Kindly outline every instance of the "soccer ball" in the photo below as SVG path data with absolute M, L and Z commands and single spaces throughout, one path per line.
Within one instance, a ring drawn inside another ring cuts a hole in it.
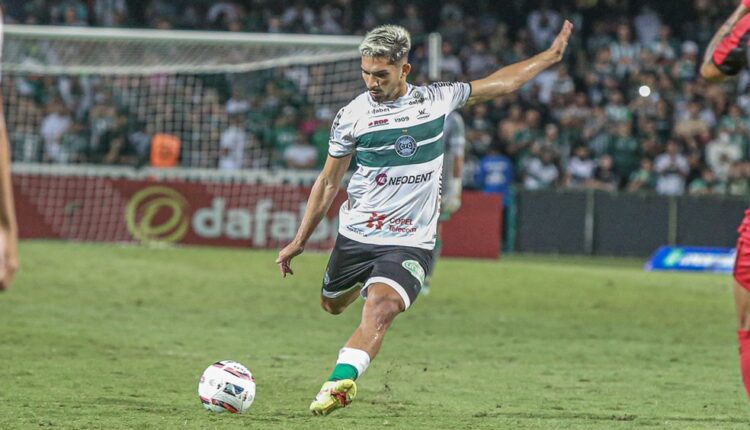
M 208 411 L 218 412 L 243 413 L 247 411 L 254 401 L 256 389 L 255 381 L 250 371 L 240 363 L 229 360 L 225 360 L 214 363 L 203 372 L 198 387 L 198 394 L 203 405 Z

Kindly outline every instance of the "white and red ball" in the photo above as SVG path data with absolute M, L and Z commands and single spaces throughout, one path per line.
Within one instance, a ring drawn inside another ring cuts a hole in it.
M 236 361 L 225 360 L 214 363 L 205 370 L 201 376 L 198 388 L 198 393 L 203 406 L 208 410 L 215 412 L 244 413 L 249 409 L 255 399 L 256 385 L 251 372 L 244 366 Z

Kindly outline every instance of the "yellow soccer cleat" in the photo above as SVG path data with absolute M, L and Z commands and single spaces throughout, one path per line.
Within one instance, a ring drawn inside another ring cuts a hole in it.
M 314 415 L 323 416 L 328 414 L 337 409 L 345 407 L 356 397 L 357 391 L 356 381 L 349 379 L 334 381 L 329 381 L 324 384 L 309 408 Z

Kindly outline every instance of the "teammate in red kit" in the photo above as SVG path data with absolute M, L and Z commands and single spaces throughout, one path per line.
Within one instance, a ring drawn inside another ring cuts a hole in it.
M 706 51 L 700 71 L 702 77 L 711 82 L 719 82 L 728 77 L 735 75 L 748 66 L 748 55 L 750 55 L 750 0 L 743 0 L 740 4 L 714 35 Z M 738 230 L 739 236 L 736 247 L 737 255 L 734 271 L 735 284 L 734 289 L 735 302 L 738 320 L 738 337 L 741 373 L 746 392 L 750 397 L 750 210 L 746 210 L 744 218 Z

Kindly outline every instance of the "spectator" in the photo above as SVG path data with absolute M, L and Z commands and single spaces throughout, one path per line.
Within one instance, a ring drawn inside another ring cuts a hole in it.
M 659 35 L 661 24 L 661 20 L 658 14 L 647 4 L 642 6 L 640 12 L 634 19 L 634 24 L 638 38 L 638 41 L 641 46 L 651 46 L 657 39 Z
M 690 182 L 688 189 L 689 194 L 694 195 L 719 195 L 724 194 L 726 187 L 716 176 L 710 168 L 703 168 L 700 177 Z
M 593 178 L 596 167 L 596 163 L 590 156 L 590 149 L 584 145 L 580 145 L 575 148 L 573 157 L 571 157 L 567 165 L 565 182 L 568 187 L 573 188 L 584 188 Z
M 513 168 L 512 161 L 506 156 L 502 154 L 501 147 L 497 144 L 493 144 L 489 146 L 488 153 L 480 159 L 475 179 L 475 185 L 483 192 L 501 194 L 504 207 L 510 207 L 511 201 L 510 188 L 513 182 Z
M 134 147 L 129 140 L 128 125 L 128 117 L 127 113 L 118 113 L 113 127 L 105 132 L 102 136 L 99 143 L 94 151 L 93 158 L 103 164 L 110 165 L 128 165 L 135 166 L 138 162 L 137 153 Z
M 219 170 L 238 170 L 243 168 L 245 148 L 248 140 L 247 134 L 243 125 L 243 119 L 240 115 L 236 114 L 230 116 L 228 128 L 222 132 L 220 142 L 220 147 L 218 163 Z
M 653 164 L 650 158 L 645 157 L 641 159 L 640 168 L 631 174 L 628 182 L 627 189 L 629 192 L 648 191 L 654 191 L 656 187 L 656 177 L 653 170 Z
M 641 156 L 639 143 L 631 134 L 631 127 L 630 122 L 618 122 L 616 128 L 616 134 L 610 140 L 607 151 L 612 157 L 613 163 L 613 172 L 625 182 L 638 167 Z M 619 185 L 623 186 L 624 182 Z
M 529 190 L 536 190 L 552 188 L 557 184 L 560 174 L 558 167 L 554 164 L 554 153 L 551 149 L 545 148 L 541 148 L 538 156 L 534 155 L 529 159 L 524 172 L 524 187 Z
M 587 183 L 587 187 L 594 189 L 613 192 L 617 190 L 621 179 L 612 171 L 613 161 L 610 155 L 604 154 L 599 159 L 599 163 L 594 172 L 593 179 Z
M 535 49 L 540 50 L 546 49 L 554 39 L 562 23 L 560 15 L 556 12 L 550 9 L 548 0 L 542 0 L 538 9 L 532 11 L 529 15 L 527 21 L 527 26 L 531 33 Z
M 43 161 L 53 163 L 66 163 L 72 160 L 71 154 L 63 147 L 62 140 L 63 135 L 72 124 L 72 119 L 60 101 L 55 100 L 49 105 L 47 114 L 41 122 L 41 126 L 39 131 L 44 141 L 44 150 Z
M 657 193 L 665 195 L 682 195 L 685 191 L 685 179 L 690 171 L 687 158 L 681 152 L 679 144 L 673 140 L 669 140 L 666 145 L 666 152 L 658 156 L 654 163 L 654 169 L 657 176 L 656 189 Z
M 725 130 L 720 132 L 716 139 L 713 140 L 706 145 L 705 154 L 706 162 L 707 166 L 711 169 L 720 181 L 727 181 L 728 179 L 731 166 L 742 159 L 742 154 L 740 146 L 732 142 L 729 132 Z
M 298 132 L 296 141 L 286 148 L 283 154 L 283 158 L 286 164 L 286 167 L 294 169 L 313 169 L 316 165 L 318 155 L 316 149 L 311 145 L 307 136 L 301 132 Z

